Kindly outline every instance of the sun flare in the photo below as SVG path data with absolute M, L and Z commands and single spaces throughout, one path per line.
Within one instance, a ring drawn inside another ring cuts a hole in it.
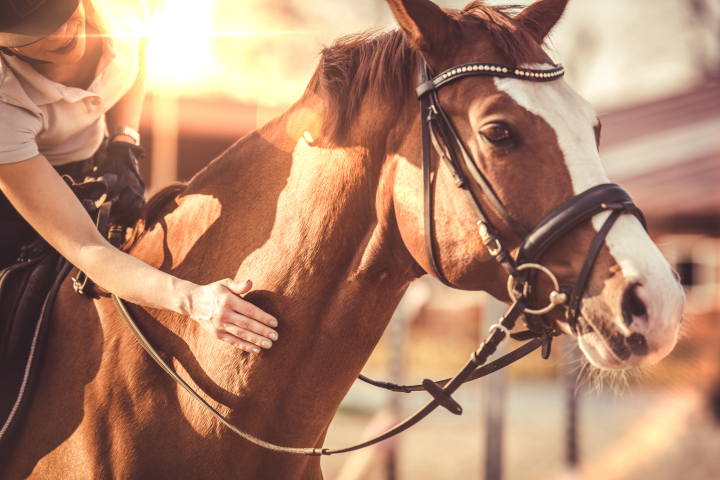
M 146 50 L 148 70 L 148 86 L 155 91 L 178 90 L 190 83 L 200 80 L 218 65 L 211 48 L 212 26 L 211 18 L 214 5 L 212 1 L 195 2 L 188 0 L 168 0 L 163 11 L 148 22 L 143 32 L 148 38 L 148 45 Z

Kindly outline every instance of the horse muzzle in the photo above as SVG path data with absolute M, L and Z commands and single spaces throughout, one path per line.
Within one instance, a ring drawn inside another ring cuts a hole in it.
M 579 344 L 589 361 L 598 368 L 618 370 L 634 367 L 643 367 L 653 365 L 666 356 L 675 346 L 684 308 L 685 298 L 681 286 L 672 278 L 655 278 L 651 280 L 646 278 L 641 281 L 634 280 L 625 280 L 622 295 L 607 294 L 605 301 L 603 295 L 584 298 L 576 332 Z

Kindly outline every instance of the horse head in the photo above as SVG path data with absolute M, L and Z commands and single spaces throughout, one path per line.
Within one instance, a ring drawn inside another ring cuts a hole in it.
M 438 111 L 417 113 L 417 100 L 408 99 L 408 128 L 413 133 L 402 138 L 392 153 L 397 160 L 393 198 L 399 231 L 409 252 L 425 272 L 431 272 L 453 286 L 473 290 L 481 289 L 504 301 L 511 300 L 501 280 L 509 275 L 494 258 L 486 240 L 478 231 L 478 215 L 459 186 L 464 183 L 501 243 L 516 260 L 526 235 L 560 206 L 599 185 L 608 184 L 598 149 L 601 125 L 595 110 L 560 77 L 562 72 L 542 49 L 542 43 L 565 9 L 567 0 L 538 0 L 513 18 L 503 9 L 473 2 L 461 11 L 444 11 L 428 0 L 387 0 L 412 50 L 421 55 L 436 86 L 446 76 L 462 76 L 432 91 L 455 133 L 437 126 L 431 133 L 436 147 L 431 149 L 431 232 L 424 231 L 424 196 L 421 163 L 421 122 Z M 684 307 L 684 294 L 677 277 L 643 228 L 642 215 L 615 214 L 603 203 L 603 208 L 555 239 L 537 259 L 563 285 L 574 285 L 596 236 L 611 215 L 615 215 L 599 251 L 578 296 L 575 316 L 570 319 L 567 302 L 552 309 L 544 320 L 557 331 L 575 336 L 590 363 L 604 369 L 621 369 L 651 365 L 668 354 L 675 345 Z M 538 272 L 534 301 L 540 307 L 556 288 L 548 276 Z M 458 173 L 453 173 L 452 161 L 441 161 L 441 154 L 462 156 L 465 149 L 466 162 L 458 161 Z M 465 75 L 461 66 L 478 69 L 492 69 L 489 75 Z M 479 174 L 491 189 L 476 180 Z

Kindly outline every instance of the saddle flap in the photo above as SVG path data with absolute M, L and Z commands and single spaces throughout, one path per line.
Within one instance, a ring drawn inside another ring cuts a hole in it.
M 12 438 L 21 426 L 34 386 L 40 368 L 50 309 L 44 309 L 45 305 L 52 304 L 52 299 L 48 300 L 49 296 L 57 291 L 60 284 L 69 271 L 70 264 L 54 250 L 46 244 L 34 249 L 24 261 L 7 268 L 0 273 L 0 386 L 0 454 L 3 454 L 12 443 Z

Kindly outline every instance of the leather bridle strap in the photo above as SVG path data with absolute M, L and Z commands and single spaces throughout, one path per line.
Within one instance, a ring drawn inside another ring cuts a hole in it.
M 519 249 L 517 257 L 518 263 L 538 262 L 547 249 L 561 237 L 584 221 L 604 211 L 621 209 L 625 213 L 630 213 L 637 217 L 647 231 L 646 221 L 641 211 L 636 207 L 627 191 L 615 184 L 599 184 L 571 198 L 559 206 L 539 223 L 524 240 Z
M 432 174 L 430 152 L 430 133 L 425 120 L 425 115 L 428 115 L 427 122 L 430 122 L 430 116 L 432 113 L 429 108 L 429 102 L 427 98 L 423 98 L 420 102 L 421 108 L 421 118 L 422 130 L 421 134 L 422 154 L 423 190 L 424 210 L 424 236 L 427 254 L 431 269 L 439 280 L 447 286 L 453 286 L 446 278 L 439 267 L 434 254 L 433 239 L 434 223 L 433 204 L 434 206 L 431 176 Z
M 529 269 L 544 271 L 554 282 L 556 290 L 560 289 L 556 277 L 546 268 L 536 263 L 526 263 L 528 258 L 539 258 L 551 243 L 582 221 L 604 210 L 614 210 L 594 239 L 582 268 L 572 295 L 570 310 L 576 312 L 592 266 L 613 223 L 624 213 L 633 213 L 644 223 L 644 219 L 625 191 L 614 185 L 599 185 L 577 196 L 560 206 L 529 234 L 519 223 L 513 220 L 485 178 L 471 159 L 450 120 L 440 106 L 436 89 L 454 79 L 470 75 L 504 76 L 537 81 L 549 81 L 563 76 L 564 70 L 560 65 L 550 70 L 531 70 L 492 64 L 467 64 L 444 72 L 431 80 L 424 60 L 420 56 L 418 70 L 419 85 L 417 92 L 421 105 L 422 151 L 424 202 L 424 223 L 426 247 L 431 269 L 442 282 L 453 287 L 441 271 L 435 257 L 432 238 L 434 229 L 431 172 L 431 141 L 442 160 L 446 163 L 479 219 L 477 223 L 482 240 L 489 252 L 505 269 L 516 283 L 528 284 L 527 276 L 519 272 Z M 361 375 L 361 381 L 392 390 L 404 392 L 425 390 L 434 398 L 409 418 L 381 435 L 360 444 L 340 449 L 282 447 L 262 440 L 236 427 L 216 411 L 181 378 L 163 359 L 145 338 L 122 300 L 112 295 L 117 310 L 142 347 L 172 378 L 219 421 L 246 440 L 272 451 L 301 455 L 328 455 L 352 451 L 372 445 L 398 434 L 416 424 L 439 406 L 447 408 L 451 413 L 462 414 L 462 408 L 451 396 L 462 384 L 498 370 L 523 357 L 543 345 L 544 357 L 549 353 L 550 342 L 555 334 L 551 327 L 542 327 L 536 332 L 514 334 L 516 338 L 540 336 L 488 365 L 483 365 L 496 350 L 499 343 L 509 336 L 518 318 L 525 313 L 540 315 L 564 301 L 556 301 L 561 292 L 554 291 L 550 297 L 551 303 L 546 309 L 536 310 L 528 309 L 522 289 L 509 285 L 511 296 L 515 296 L 515 301 L 497 324 L 491 327 L 490 334 L 465 365 L 453 378 L 437 382 L 427 379 L 420 385 L 399 385 L 371 380 Z M 496 212 L 523 239 L 517 264 L 497 236 L 479 204 L 472 194 L 459 163 L 455 158 L 454 152 L 460 152 L 466 168 Z
M 612 212 L 594 238 L 578 276 L 570 298 L 566 315 L 570 327 L 574 332 L 576 329 L 577 317 L 581 299 L 588 279 L 596 258 L 604 243 L 606 237 L 610 229 L 616 221 L 625 211 L 617 209 Z
M 262 440 L 235 426 L 213 408 L 199 395 L 168 365 L 143 334 L 122 300 L 113 294 L 112 298 L 119 314 L 139 343 L 160 367 L 204 408 L 219 421 L 240 436 L 254 444 L 272 451 L 291 454 L 312 456 L 327 455 L 349 452 L 373 445 L 401 433 L 417 423 L 441 405 L 456 414 L 462 413 L 462 408 L 450 397 L 462 384 L 467 382 L 480 371 L 479 367 L 496 351 L 497 347 L 506 337 L 524 311 L 527 305 L 518 299 L 491 330 L 491 334 L 471 356 L 470 360 L 465 365 L 452 379 L 444 380 L 441 385 L 428 380 L 423 381 L 425 388 L 434 398 L 409 418 L 382 434 L 363 443 L 340 449 L 283 447 Z
M 140 344 L 156 363 L 188 393 L 197 401 L 212 415 L 238 435 L 257 445 L 272 451 L 295 454 L 306 455 L 313 455 L 315 449 L 280 447 L 260 439 L 236 427 L 214 409 L 201 397 L 165 362 L 157 351 L 152 346 L 139 328 L 129 312 L 123 300 L 113 294 L 112 298 L 117 309 L 120 315 L 125 322 L 132 333 Z
M 471 192 L 465 176 L 453 154 L 453 150 L 459 151 L 468 170 L 498 214 L 516 231 L 521 238 L 525 238 L 529 232 L 511 217 L 488 182 L 473 162 L 449 119 L 440 105 L 436 90 L 424 59 L 418 56 L 418 82 L 420 86 L 417 90 L 421 108 L 421 130 L 425 243 L 429 263 L 432 271 L 442 283 L 452 288 L 458 288 L 449 282 L 439 267 L 436 257 L 433 243 L 434 225 L 432 183 L 431 141 L 439 155 L 449 168 L 456 182 L 456 186 L 462 189 L 471 207 L 478 218 L 478 225 L 483 224 L 488 234 L 481 239 L 492 255 L 511 276 L 517 273 L 515 261 L 499 240 L 480 205 Z M 437 140 L 436 129 L 440 135 L 443 145 Z
M 572 330 L 576 330 L 580 304 L 587 282 L 596 259 L 611 228 L 619 217 L 624 214 L 632 214 L 640 221 L 643 227 L 647 229 L 645 218 L 642 213 L 634 204 L 627 191 L 614 184 L 600 184 L 577 195 L 565 202 L 548 215 L 528 236 L 520 246 L 517 257 L 519 264 L 538 262 L 547 249 L 562 236 L 583 222 L 604 211 L 612 211 L 593 239 L 570 295 L 566 313 L 566 318 Z
M 541 347 L 545 341 L 544 338 L 534 338 L 518 348 L 494 361 L 477 368 L 465 383 L 484 377 L 501 369 L 521 359 Z M 402 385 L 389 382 L 374 380 L 363 375 L 359 375 L 358 379 L 373 386 L 400 393 L 408 393 L 426 390 L 423 384 L 409 385 Z M 452 378 L 433 382 L 439 386 L 445 386 Z M 515 338 L 515 334 L 511 334 L 511 337 Z

